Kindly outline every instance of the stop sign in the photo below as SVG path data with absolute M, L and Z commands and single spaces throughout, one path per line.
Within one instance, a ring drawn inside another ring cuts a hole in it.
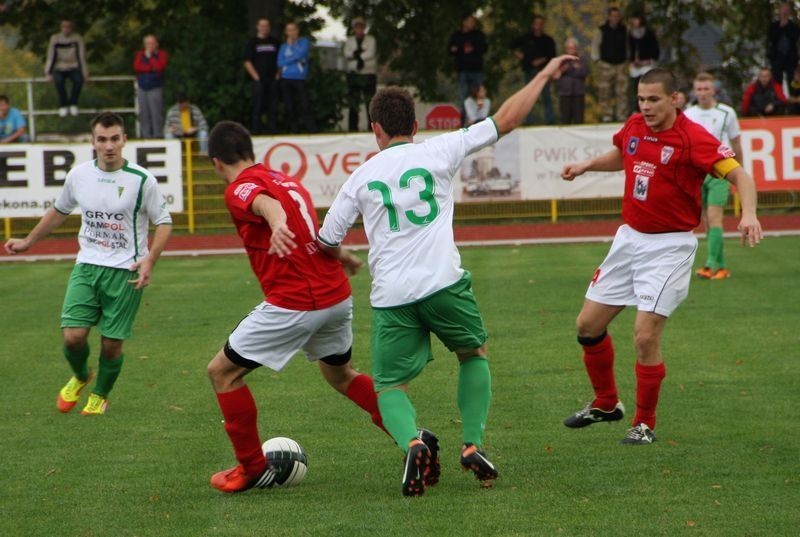
M 450 104 L 438 104 L 431 109 L 426 116 L 425 121 L 425 128 L 429 130 L 451 130 L 461 128 L 461 113 L 458 108 Z

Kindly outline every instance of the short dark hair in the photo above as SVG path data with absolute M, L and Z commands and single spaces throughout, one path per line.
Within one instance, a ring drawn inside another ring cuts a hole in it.
M 90 127 L 93 134 L 96 125 L 100 125 L 105 128 L 109 128 L 113 126 L 120 126 L 124 134 L 125 131 L 125 126 L 123 118 L 118 114 L 111 112 L 102 112 L 93 118 L 90 123 Z
M 377 92 L 370 102 L 369 110 L 371 121 L 379 124 L 389 137 L 401 136 L 411 136 L 413 132 L 415 119 L 415 106 L 411 95 L 405 90 L 397 86 L 388 86 Z
M 545 19 L 544 15 L 536 13 L 532 16 L 531 23 L 532 21 L 532 23 L 538 20 L 540 20 L 544 21 Z
M 0 95 L 0 101 L 7 103 L 11 103 L 10 102 L 9 98 L 5 95 Z
M 607 13 L 609 15 L 612 13 L 616 12 L 619 13 L 621 12 L 619 8 L 620 7 L 612 6 L 608 8 Z
M 219 121 L 211 131 L 208 140 L 208 154 L 209 158 L 217 158 L 227 165 L 232 165 L 242 161 L 250 160 L 254 161 L 255 158 L 253 146 L 249 131 L 245 127 L 238 123 L 233 121 Z
M 185 92 L 179 91 L 175 93 L 175 98 L 176 102 L 180 103 L 183 102 L 189 102 L 189 100 L 188 96 Z
M 639 84 L 661 84 L 666 94 L 670 95 L 674 93 L 678 90 L 678 84 L 675 75 L 669 70 L 662 68 L 654 68 L 643 75 L 639 80 Z

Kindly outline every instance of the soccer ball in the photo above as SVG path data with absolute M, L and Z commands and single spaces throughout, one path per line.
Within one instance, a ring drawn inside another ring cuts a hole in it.
M 301 446 L 294 440 L 284 437 L 274 437 L 263 443 L 262 450 L 270 466 L 275 472 L 275 478 L 270 486 L 281 487 L 297 486 L 305 477 L 307 470 L 307 455 Z

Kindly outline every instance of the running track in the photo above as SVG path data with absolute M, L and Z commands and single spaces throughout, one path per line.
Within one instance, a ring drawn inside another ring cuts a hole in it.
M 508 224 L 486 225 L 455 225 L 456 242 L 461 246 L 516 244 L 534 244 L 580 242 L 609 242 L 621 223 L 620 219 L 576 222 Z M 171 238 L 164 256 L 194 256 L 244 253 L 240 240 L 236 234 L 232 232 L 228 234 L 204 235 L 176 235 Z M 29 255 L 7 255 L 4 250 L 0 253 L 0 262 L 70 259 L 75 257 L 78 250 L 77 239 L 71 237 L 46 239 L 35 245 Z M 800 215 L 764 215 L 759 217 L 766 236 L 800 235 Z M 351 230 L 345 244 L 355 249 L 365 249 L 367 240 L 363 230 Z M 738 218 L 728 217 L 724 221 L 725 237 L 735 237 Z

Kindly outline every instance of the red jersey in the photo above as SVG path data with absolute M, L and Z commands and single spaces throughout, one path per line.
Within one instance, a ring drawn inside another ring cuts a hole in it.
M 258 278 L 267 301 L 274 305 L 287 309 L 305 311 L 324 309 L 347 299 L 352 293 L 349 281 L 340 262 L 320 251 L 316 241 L 318 222 L 308 191 L 301 185 L 293 181 L 282 173 L 270 170 L 259 163 L 243 171 L 225 190 L 225 201 L 239 235 L 242 239 L 253 270 Z M 278 201 L 287 215 L 287 226 L 295 235 L 294 241 L 298 246 L 289 255 L 282 258 L 268 253 L 271 237 L 271 230 L 266 220 L 251 211 L 251 206 L 258 194 L 264 194 Z
M 625 175 L 625 185 L 622 210 L 623 220 L 635 230 L 645 233 L 660 233 L 692 230 L 700 223 L 702 207 L 701 188 L 707 174 L 711 174 L 715 163 L 734 156 L 733 151 L 721 143 L 702 126 L 686 118 L 679 110 L 676 121 L 670 129 L 656 133 L 646 126 L 642 115 L 638 113 L 630 117 L 621 130 L 614 135 L 613 144 L 622 151 Z

